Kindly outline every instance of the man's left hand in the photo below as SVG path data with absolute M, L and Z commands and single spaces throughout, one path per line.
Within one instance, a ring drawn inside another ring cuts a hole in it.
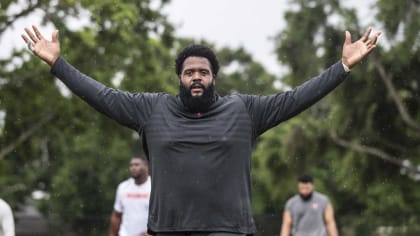
M 352 43 L 351 38 L 350 32 L 346 31 L 345 41 L 344 42 L 342 54 L 342 63 L 346 65 L 350 69 L 355 65 L 365 58 L 376 46 L 376 42 L 378 38 L 381 34 L 381 32 L 375 33 L 370 39 L 369 37 L 372 30 L 370 26 L 368 29 L 360 39 Z

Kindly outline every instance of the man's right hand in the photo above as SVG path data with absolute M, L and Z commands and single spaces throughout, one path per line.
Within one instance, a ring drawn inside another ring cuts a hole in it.
M 60 44 L 58 38 L 58 30 L 55 30 L 52 34 L 52 41 L 46 40 L 35 25 L 32 25 L 33 33 L 30 28 L 25 28 L 26 35 L 24 34 L 21 35 L 23 39 L 28 46 L 29 49 L 36 55 L 48 64 L 51 65 L 55 62 L 60 55 Z

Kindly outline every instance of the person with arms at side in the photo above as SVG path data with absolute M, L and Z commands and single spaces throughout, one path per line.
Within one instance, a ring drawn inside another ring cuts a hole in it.
M 7 202 L 0 198 L 0 236 L 15 236 L 15 229 L 13 213 L 11 208 Z
M 287 201 L 283 215 L 283 219 L 280 236 L 338 236 L 338 233 L 334 217 L 334 210 L 328 198 L 324 195 L 315 191 L 314 190 L 313 177 L 305 174 L 298 178 L 298 194 L 294 196 Z
M 111 216 L 110 236 L 148 236 L 147 231 L 147 224 L 149 203 L 151 188 L 151 182 L 149 174 L 148 163 L 144 158 L 138 157 L 132 157 L 129 164 L 130 178 L 120 183 L 117 188 L 114 206 L 114 210 Z
M 175 71 L 179 79 L 179 94 L 174 96 L 166 93 L 128 92 L 110 88 L 82 73 L 65 60 L 60 53 L 60 43 L 57 36 L 58 31 L 53 32 L 51 41 L 45 39 L 36 26 L 26 29 L 22 37 L 32 52 L 51 66 L 51 73 L 61 80 L 69 89 L 97 110 L 123 125 L 136 131 L 142 139 L 143 146 L 149 160 L 152 185 L 148 223 L 148 233 L 160 236 L 164 235 L 193 236 L 236 236 L 253 235 L 256 231 L 256 226 L 253 218 L 251 200 L 251 156 L 258 137 L 269 129 L 297 115 L 321 99 L 345 80 L 350 69 L 366 57 L 375 47 L 380 31 L 370 38 L 371 28 L 367 30 L 359 40 L 352 42 L 350 33 L 346 31 L 341 58 L 322 73 L 290 91 L 265 96 L 241 94 L 220 96 L 215 92 L 215 88 L 219 66 L 218 59 L 211 49 L 203 45 L 191 45 L 183 49 L 178 55 L 175 61 Z

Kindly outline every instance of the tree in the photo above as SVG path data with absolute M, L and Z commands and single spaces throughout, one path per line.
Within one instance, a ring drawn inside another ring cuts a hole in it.
M 95 112 L 78 98 L 68 94 L 61 84 L 49 76 L 49 68 L 37 58 L 30 56 L 28 50 L 15 50 L 9 59 L 1 61 L 0 76 L 2 80 L 0 89 L 1 99 L 0 109 L 5 115 L 0 137 L 1 151 L 0 174 L 1 195 L 13 200 L 15 207 L 24 204 L 33 190 L 41 190 L 50 194 L 49 199 L 38 202 L 44 213 L 49 216 L 53 224 L 64 226 L 81 235 L 97 235 L 105 229 L 112 206 L 116 186 L 127 174 L 128 162 L 132 154 L 141 153 L 139 141 L 130 130 L 121 128 L 113 121 Z M 44 13 L 43 22 L 53 23 L 56 28 L 60 30 L 62 52 L 65 58 L 82 71 L 107 85 L 127 90 L 175 92 L 177 88 L 173 82 L 171 73 L 160 70 L 170 66 L 172 58 L 168 49 L 172 43 L 172 27 L 160 13 L 160 8 L 152 8 L 149 0 L 131 1 L 40 1 L 35 3 L 29 2 L 15 15 L 7 16 L 0 27 L 2 31 L 20 17 L 28 16 L 36 10 Z M 73 18 L 88 18 L 88 24 L 76 29 L 70 27 Z M 17 2 L 8 2 L 1 5 L 7 9 Z M 167 2 L 163 0 L 161 6 Z
M 379 224 L 392 226 L 411 225 L 418 221 L 420 191 L 413 186 L 419 185 L 419 128 L 420 120 L 418 92 L 418 67 L 420 55 L 419 18 L 420 6 L 418 1 L 410 0 L 403 3 L 387 0 L 376 1 L 372 8 L 377 9 L 376 19 L 381 25 L 386 38 L 379 41 L 379 46 L 365 62 L 353 69 L 348 78 L 338 89 L 291 122 L 280 126 L 263 137 L 255 153 L 256 159 L 263 160 L 257 166 L 256 176 L 260 177 L 259 187 L 265 201 L 258 209 L 268 211 L 282 207 L 287 197 L 295 192 L 295 185 L 291 184 L 301 172 L 310 172 L 316 176 L 316 185 L 319 190 L 328 194 L 336 207 L 339 224 L 358 226 L 359 234 L 363 234 L 364 224 L 368 218 L 372 228 Z M 291 86 L 295 86 L 339 60 L 345 30 L 352 32 L 363 32 L 354 10 L 344 8 L 339 0 L 321 0 L 317 1 L 295 1 L 285 17 L 288 23 L 287 28 L 276 36 L 278 60 L 291 70 L 282 81 Z

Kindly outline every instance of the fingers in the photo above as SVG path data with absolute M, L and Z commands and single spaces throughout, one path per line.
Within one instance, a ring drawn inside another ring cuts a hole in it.
M 370 26 L 368 29 L 360 39 L 363 43 L 364 42 L 367 40 L 368 40 L 370 34 L 372 30 L 372 29 Z
M 21 36 L 23 40 L 24 40 L 27 45 L 28 49 L 33 52 L 34 50 L 35 44 L 40 41 L 41 38 L 42 40 L 42 36 L 39 32 L 38 29 L 34 26 L 32 26 L 33 29 L 35 33 L 34 35 L 31 30 L 28 28 L 26 28 L 24 29 L 27 35 L 22 34 Z M 28 37 L 29 35 L 29 39 Z
M 27 44 L 31 43 L 29 39 L 23 34 L 21 36 L 22 38 L 25 42 Z
M 373 50 L 376 46 L 376 44 L 371 44 L 367 46 L 368 51 L 369 51 Z
M 30 41 L 32 40 L 29 40 L 26 36 L 22 34 L 21 36 L 23 40 L 24 40 L 27 45 L 27 46 L 30 51 L 34 51 L 34 44 Z
M 26 33 L 26 35 L 22 35 L 23 40 L 29 45 L 33 45 L 39 42 L 39 41 L 44 39 L 44 38 L 38 29 L 34 24 L 32 27 L 32 30 L 26 27 L 24 29 Z M 32 31 L 33 29 L 33 33 Z
M 38 40 L 42 40 L 43 38 L 42 34 L 40 32 L 36 26 L 34 25 L 32 26 L 34 33 L 35 31 L 35 34 Z
M 24 29 L 26 33 L 32 41 L 33 43 L 37 43 L 39 40 L 39 39 L 36 35 L 35 36 L 29 28 L 26 28 Z
M 374 45 L 375 43 L 376 45 L 377 40 L 381 34 L 381 32 L 377 32 L 371 39 Z
M 375 47 L 376 47 L 376 46 L 372 39 L 369 39 L 365 42 L 363 43 L 367 46 L 366 47 L 368 50 L 369 51 Z
M 58 42 L 58 30 L 55 30 L 52 34 L 52 42 Z
M 349 31 L 345 31 L 345 39 L 344 43 L 347 44 L 351 44 L 351 35 Z
M 371 45 L 367 47 L 367 51 L 366 55 L 370 54 L 372 50 L 373 51 L 376 47 L 376 45 L 374 44 L 372 45 Z
M 375 48 L 376 47 L 376 43 L 378 38 L 381 34 L 381 32 L 377 32 L 376 34 L 369 39 L 368 39 L 364 42 L 368 49 L 369 50 L 371 50 Z

